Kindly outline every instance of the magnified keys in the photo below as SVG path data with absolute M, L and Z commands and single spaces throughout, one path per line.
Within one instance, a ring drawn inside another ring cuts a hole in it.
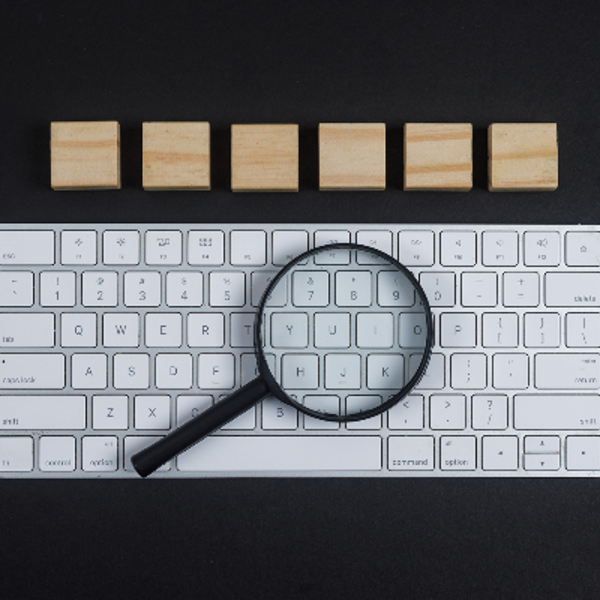
M 163 464 L 243 412 L 269 394 L 311 416 L 332 421 L 353 421 L 370 418 L 390 408 L 408 394 L 423 376 L 428 363 L 433 342 L 432 316 L 425 293 L 413 275 L 400 263 L 378 250 L 354 244 L 332 244 L 304 253 L 289 263 L 273 278 L 262 298 L 254 324 L 254 342 L 259 374 L 257 378 L 156 443 L 132 457 L 132 464 L 140 475 L 147 476 Z

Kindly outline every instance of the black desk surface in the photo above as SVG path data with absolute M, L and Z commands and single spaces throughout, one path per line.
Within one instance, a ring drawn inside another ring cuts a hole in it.
M 249 222 L 598 223 L 600 133 L 600 20 L 592 2 L 557 1 L 442 2 L 262 1 L 149 2 L 23 1 L 0 4 L 0 204 L 4 222 Z M 589 598 L 599 596 L 600 497 L 597 480 L 497 480 L 248 479 L 180 481 L 0 481 L 0 581 L 2 598 L 184 598 L 327 598 L 466 597 Z M 491 194 L 486 191 L 486 128 L 491 122 L 549 121 L 559 123 L 560 190 L 541 194 Z M 118 120 L 122 126 L 122 191 L 56 193 L 49 188 L 49 123 L 54 120 Z M 141 122 L 155 120 L 208 120 L 212 129 L 213 192 L 205 193 L 147 193 L 141 189 Z M 465 194 L 402 192 L 402 123 L 424 121 L 472 122 L 474 126 L 475 190 Z M 376 121 L 388 123 L 388 190 L 380 193 L 326 193 L 317 191 L 317 124 L 332 121 L 353 122 Z M 231 194 L 229 125 L 248 122 L 291 122 L 300 124 L 300 194 Z

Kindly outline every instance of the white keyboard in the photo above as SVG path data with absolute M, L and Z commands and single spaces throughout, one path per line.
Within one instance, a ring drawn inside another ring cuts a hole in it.
M 288 225 L 193 225 L 0 225 L 0 477 L 48 478 L 137 477 L 128 460 L 135 453 L 255 377 L 252 326 L 257 305 L 270 278 L 293 257 L 310 248 L 333 242 L 354 242 L 375 246 L 399 259 L 418 276 L 434 311 L 435 347 L 426 375 L 414 392 L 385 415 L 343 425 L 307 417 L 273 399 L 267 399 L 161 469 L 153 477 L 286 476 L 600 476 L 600 226 L 371 225 Z

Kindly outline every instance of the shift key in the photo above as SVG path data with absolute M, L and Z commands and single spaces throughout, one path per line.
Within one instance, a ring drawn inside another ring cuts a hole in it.
M 0 355 L 0 389 L 12 389 L 16 390 L 31 389 L 61 389 L 65 387 L 65 356 L 61 354 L 5 353 Z

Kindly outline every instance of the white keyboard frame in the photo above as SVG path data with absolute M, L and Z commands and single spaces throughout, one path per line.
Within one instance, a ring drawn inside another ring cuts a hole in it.
M 50 312 L 58 316 L 63 312 L 95 312 L 81 305 L 81 272 L 94 269 L 116 271 L 119 278 L 120 305 L 113 311 L 133 310 L 121 305 L 123 273 L 134 270 L 160 271 L 164 280 L 168 271 L 195 269 L 187 263 L 187 231 L 220 230 L 225 232 L 225 265 L 222 269 L 242 271 L 246 274 L 246 299 L 250 298 L 251 273 L 260 270 L 276 271 L 279 267 L 272 265 L 272 232 L 283 230 L 307 231 L 312 249 L 317 231 L 350 232 L 350 239 L 332 240 L 357 242 L 357 233 L 363 231 L 392 231 L 392 256 L 399 258 L 398 232 L 431 231 L 434 235 L 435 265 L 427 267 L 408 267 L 418 276 L 423 272 L 455 271 L 455 289 L 456 305 L 452 308 L 433 308 L 436 337 L 434 352 L 445 354 L 446 387 L 441 390 L 414 390 L 424 396 L 423 430 L 388 429 L 387 415 L 383 416 L 381 429 L 377 431 L 349 431 L 343 423 L 337 431 L 304 430 L 302 414 L 292 436 L 345 437 L 373 437 L 381 439 L 381 468 L 373 470 L 271 470 L 182 472 L 174 468 L 152 475 L 158 478 L 247 477 L 579 477 L 600 477 L 600 470 L 566 470 L 566 439 L 572 436 L 600 438 L 599 423 L 587 429 L 547 430 L 518 430 L 514 428 L 514 396 L 525 394 L 583 394 L 595 396 L 595 406 L 600 403 L 599 389 L 547 391 L 534 388 L 533 363 L 535 353 L 599 354 L 600 348 L 570 348 L 565 345 L 565 314 L 572 312 L 599 312 L 595 307 L 547 307 L 543 306 L 545 274 L 550 271 L 600 273 L 598 266 L 570 266 L 566 264 L 565 233 L 570 232 L 600 232 L 600 226 L 578 225 L 419 225 L 351 224 L 241 224 L 39 224 L 1 225 L 0 230 L 55 231 L 55 267 L 44 265 L 0 265 L 0 272 L 14 270 L 33 271 L 37 287 L 40 271 L 55 270 L 76 271 L 78 307 L 55 309 L 39 307 L 39 290 L 35 290 L 34 312 Z M 194 377 L 195 390 L 168 392 L 154 387 L 152 376 L 150 389 L 129 393 L 129 430 L 116 432 L 92 429 L 92 395 L 128 394 L 111 387 L 112 377 L 108 377 L 108 387 L 103 390 L 83 391 L 70 388 L 69 354 L 95 350 L 55 347 L 31 352 L 64 353 L 67 357 L 66 387 L 58 392 L 54 390 L 48 394 L 86 395 L 87 417 L 85 430 L 26 431 L 0 429 L 0 436 L 33 436 L 35 452 L 33 470 L 26 472 L 0 472 L 0 478 L 136 478 L 135 472 L 123 470 L 123 438 L 127 435 L 161 435 L 166 432 L 150 432 L 135 430 L 133 426 L 133 395 L 171 395 L 171 424 L 176 422 L 175 398 L 179 395 L 208 393 L 216 399 L 227 391 L 199 391 Z M 81 231 L 97 230 L 97 261 L 102 257 L 102 231 L 107 230 L 138 230 L 142 238 L 147 230 L 184 231 L 182 266 L 143 265 L 143 256 L 139 266 L 76 266 L 60 264 L 60 231 Z M 519 346 L 514 352 L 528 355 L 529 385 L 528 389 L 504 391 L 493 388 L 491 378 L 492 356 L 497 353 L 508 353 L 509 349 L 483 347 L 481 333 L 482 314 L 489 312 L 509 312 L 518 314 L 519 330 Z M 434 470 L 388 470 L 389 437 L 434 436 Z M 477 347 L 469 350 L 460 348 L 440 349 L 438 334 L 441 313 L 465 311 L 476 315 Z M 45 436 L 75 436 L 77 469 L 72 472 L 42 472 L 37 463 L 39 437 Z M 449 386 L 450 354 L 472 352 L 487 355 L 487 384 L 484 389 L 468 390 L 453 389 Z M 118 436 L 119 470 L 114 472 L 89 472 L 81 470 L 81 439 L 87 436 Z M 263 266 L 232 266 L 230 262 L 229 233 L 234 230 L 261 230 L 267 233 L 267 264 Z M 536 308 L 505 308 L 502 304 L 503 273 L 518 271 L 539 273 L 540 305 Z M 558 313 L 560 320 L 560 348 L 554 349 L 524 347 L 523 342 L 523 314 L 537 311 Z M 508 428 L 504 430 L 476 430 L 472 428 L 471 396 L 484 394 L 508 395 Z M 497 307 L 461 307 L 460 273 L 484 271 L 497 273 Z M 458 430 L 431 430 L 428 397 L 433 394 L 461 394 L 465 395 L 465 428 Z M 518 233 L 518 265 L 502 267 L 484 267 L 481 262 L 482 234 L 490 231 Z M 498 471 L 481 470 L 482 437 L 513 436 L 518 439 L 518 470 Z M 449 232 L 476 232 L 476 266 L 448 267 L 440 265 L 440 235 Z M 559 470 L 524 470 L 524 438 L 529 435 L 560 436 Z M 440 470 L 441 447 L 446 436 L 474 436 L 476 440 L 476 470 Z M 524 266 L 524 237 L 525 233 L 557 232 L 559 236 L 559 266 Z M 138 308 L 132 309 L 142 315 L 146 312 L 221 312 L 225 313 L 226 340 L 230 339 L 230 312 L 252 312 L 256 309 L 247 302 L 243 308 L 213 309 L 208 304 L 208 273 L 220 267 L 194 267 L 204 272 L 204 303 L 201 309 L 170 309 L 164 305 L 165 289 L 162 285 L 162 306 L 153 309 Z M 256 430 L 218 432 L 213 436 L 289 436 L 288 431 L 261 430 L 261 404 L 256 407 Z M 132 350 L 106 349 L 108 355 L 121 351 L 146 353 L 151 356 L 151 365 L 156 354 L 170 349 L 146 348 L 142 335 L 139 348 Z M 226 348 L 216 350 L 236 354 L 236 388 L 240 381 L 240 355 L 252 352 L 251 348 Z M 1 391 L 0 396 L 42 394 L 42 390 Z M 25 348 L 0 348 L 0 352 L 27 352 Z M 177 349 L 197 356 L 199 348 Z M 0 308 L 0 312 L 24 312 L 19 308 Z M 101 340 L 101 324 L 98 318 L 98 340 Z

